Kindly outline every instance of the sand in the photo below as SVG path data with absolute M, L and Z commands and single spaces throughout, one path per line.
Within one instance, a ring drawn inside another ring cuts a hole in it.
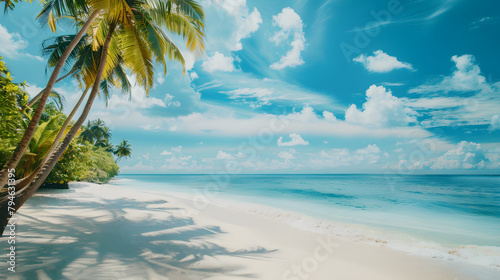
M 0 279 L 171 279 L 175 280 L 192 279 L 238 279 L 301 280 L 305 279 L 402 280 L 417 280 L 500 279 L 498 270 L 411 255 L 381 246 L 343 240 L 323 234 L 303 230 L 253 214 L 211 204 L 200 211 L 194 211 L 188 207 L 190 201 L 171 195 L 125 189 L 115 185 L 98 185 L 86 183 L 73 183 L 70 190 L 43 190 L 30 199 L 17 215 L 16 272 L 7 272 L 4 260 Z M 7 245 L 6 238 L 2 238 L 6 251 Z

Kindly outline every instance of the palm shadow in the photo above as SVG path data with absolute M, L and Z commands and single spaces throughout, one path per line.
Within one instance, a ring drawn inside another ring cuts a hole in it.
M 143 201 L 126 198 L 90 200 L 48 196 L 64 192 L 60 190 L 46 190 L 31 198 L 24 208 L 37 210 L 36 214 L 23 214 L 22 208 L 18 215 L 18 220 L 16 248 L 16 275 L 24 279 L 200 279 L 221 275 L 249 278 L 259 278 L 257 274 L 242 273 L 243 266 L 223 264 L 204 266 L 199 263 L 227 257 L 250 258 L 264 258 L 273 251 L 260 247 L 236 250 L 232 250 L 210 241 L 210 237 L 225 234 L 218 226 L 202 226 L 195 223 L 192 218 L 174 214 L 182 209 L 169 206 L 166 200 Z M 1 275 L 9 272 L 4 269 L 0 274 L 0 278 L 5 278 Z

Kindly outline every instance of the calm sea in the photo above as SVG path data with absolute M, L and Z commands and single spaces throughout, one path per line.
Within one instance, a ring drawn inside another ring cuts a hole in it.
M 373 234 L 382 239 L 379 232 L 386 232 L 385 238 L 395 238 L 408 241 L 413 248 L 418 243 L 421 247 L 412 251 L 432 255 L 435 249 L 457 248 L 463 251 L 464 258 L 482 257 L 486 254 L 492 257 L 487 260 L 478 260 L 492 266 L 500 266 L 500 176 L 471 176 L 449 175 L 407 176 L 365 175 L 164 175 L 121 175 L 111 183 L 127 187 L 139 188 L 152 191 L 164 191 L 173 193 L 202 194 L 208 192 L 213 197 L 235 202 L 243 202 L 268 206 L 322 220 L 349 225 L 362 225 L 374 230 Z M 301 223 L 306 227 L 311 224 Z

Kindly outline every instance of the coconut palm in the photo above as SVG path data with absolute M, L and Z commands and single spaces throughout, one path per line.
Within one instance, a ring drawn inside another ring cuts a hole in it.
M 23 156 L 19 164 L 18 169 L 23 171 L 23 177 L 28 176 L 34 169 L 43 159 L 50 150 L 51 145 L 58 133 L 60 128 L 60 124 L 64 121 L 64 116 L 61 112 L 56 115 L 51 116 L 48 120 L 41 123 L 36 129 L 34 135 L 31 140 L 27 152 Z
M 82 131 L 80 135 L 80 139 L 85 142 L 85 141 L 95 146 L 101 147 L 105 147 L 109 146 L 109 140 L 111 137 L 111 130 L 106 126 L 105 122 L 100 119 L 93 121 L 88 121 L 87 126 L 83 127 Z
M 0 172 L 0 186 L 4 186 L 7 182 L 8 178 L 8 170 L 16 167 L 19 161 L 26 150 L 33 136 L 38 125 L 48 98 L 68 57 L 74 48 L 86 33 L 92 22 L 102 13 L 101 9 L 93 9 L 91 13 L 89 7 L 84 0 L 52 0 L 46 2 L 39 16 L 40 20 L 45 20 L 54 32 L 56 29 L 55 20 L 62 17 L 71 16 L 81 18 L 82 14 L 86 20 L 80 30 L 64 52 L 60 60 L 54 69 L 44 90 L 38 101 L 38 105 L 36 109 L 33 113 L 32 118 L 21 140 L 9 159 Z M 4 0 L 6 8 L 13 8 L 14 3 L 18 0 Z
M 118 163 L 121 159 L 121 158 L 125 157 L 129 158 L 131 156 L 132 152 L 132 145 L 126 140 L 122 140 L 122 141 L 118 146 L 117 144 L 115 151 L 114 149 L 114 153 L 117 157 L 117 161 Z
M 163 30 L 162 28 L 181 36 L 186 40 L 187 49 L 193 52 L 203 53 L 204 49 L 203 41 L 204 15 L 202 9 L 195 1 L 187 0 L 174 0 L 170 1 L 154 0 L 137 0 L 129 3 L 122 0 L 107 1 L 89 0 L 89 4 L 94 10 L 105 11 L 92 24 L 92 44 L 93 50 L 101 50 L 94 58 L 100 62 L 83 68 L 80 73 L 86 86 L 93 86 L 86 104 L 80 116 L 63 140 L 58 148 L 51 156 L 31 184 L 16 192 L 16 199 L 15 210 L 19 209 L 22 205 L 41 185 L 81 127 L 89 112 L 100 87 L 102 78 L 109 75 L 121 58 L 126 66 L 136 77 L 137 83 L 148 91 L 153 86 L 154 76 L 153 60 L 163 66 L 165 74 L 167 70 L 165 56 L 170 60 L 180 61 L 184 66 L 184 60 L 178 48 Z M 4 198 L 0 203 L 0 215 L 2 226 L 6 227 L 9 217 L 2 216 L 6 209 L 6 202 Z
M 80 83 L 80 87 L 84 86 L 81 80 L 80 70 L 86 65 L 94 65 L 99 62 L 92 61 L 94 57 L 91 47 L 86 41 L 84 37 L 74 49 L 66 61 L 65 66 L 73 65 L 64 78 L 71 75 Z M 28 176 L 16 181 L 16 190 L 20 190 L 32 181 L 41 170 L 43 166 L 48 160 L 57 147 L 65 132 L 67 127 L 81 104 L 85 98 L 89 88 L 86 87 L 77 103 L 61 127 L 59 133 L 55 138 L 49 151 L 36 169 Z M 43 47 L 43 54 L 48 57 L 48 67 L 55 67 L 64 51 L 71 42 L 75 35 L 64 35 L 45 40 L 42 45 Z M 131 86 L 120 61 L 115 67 L 107 78 L 101 82 L 101 88 L 107 103 L 109 96 L 109 87 L 113 86 L 120 89 L 125 94 L 130 94 Z M 100 145 L 107 148 L 110 153 L 113 149 L 112 145 L 104 143 Z M 91 137 L 88 141 L 93 142 Z

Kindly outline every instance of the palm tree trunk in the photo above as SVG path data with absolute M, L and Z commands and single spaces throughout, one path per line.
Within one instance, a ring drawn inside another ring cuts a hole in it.
M 70 54 L 87 31 L 93 21 L 100 13 L 100 11 L 94 11 L 90 16 L 87 21 L 66 49 L 57 64 L 39 101 L 39 103 L 25 132 L 20 142 L 8 161 L 4 166 L 0 172 L 0 188 L 7 184 L 8 177 L 8 170 L 16 167 L 27 148 L 33 136 L 42 114 L 48 97 L 54 86 L 58 76 Z
M 29 101 L 27 105 L 28 107 L 32 107 L 42 96 L 45 90 L 42 90 L 34 97 Z M 76 68 L 72 69 L 72 70 L 62 77 L 57 79 L 55 83 L 56 84 L 67 77 L 72 74 L 76 71 Z
M 92 106 L 93 102 L 99 91 L 99 87 L 106 63 L 110 41 L 116 26 L 115 24 L 111 24 L 106 38 L 102 48 L 102 56 L 92 89 L 86 104 L 79 118 L 66 135 L 59 148 L 52 155 L 48 161 L 31 184 L 16 192 L 14 200 L 15 205 L 11 206 L 14 210 L 15 213 L 35 192 L 43 183 L 54 167 L 63 153 L 68 147 L 74 137 L 86 119 Z M 12 216 L 9 212 L 8 204 L 9 200 L 7 195 L 0 200 L 0 234 L 2 234 L 9 221 Z
M 42 169 L 45 164 L 51 156 L 54 151 L 57 147 L 64 134 L 64 132 L 80 106 L 88 92 L 89 88 L 87 87 L 82 94 L 82 95 L 65 121 L 59 131 L 56 137 L 49 150 L 45 156 L 42 161 L 34 171 L 30 174 L 24 178 L 17 181 L 15 185 L 16 191 L 19 191 L 33 181 L 37 175 Z

